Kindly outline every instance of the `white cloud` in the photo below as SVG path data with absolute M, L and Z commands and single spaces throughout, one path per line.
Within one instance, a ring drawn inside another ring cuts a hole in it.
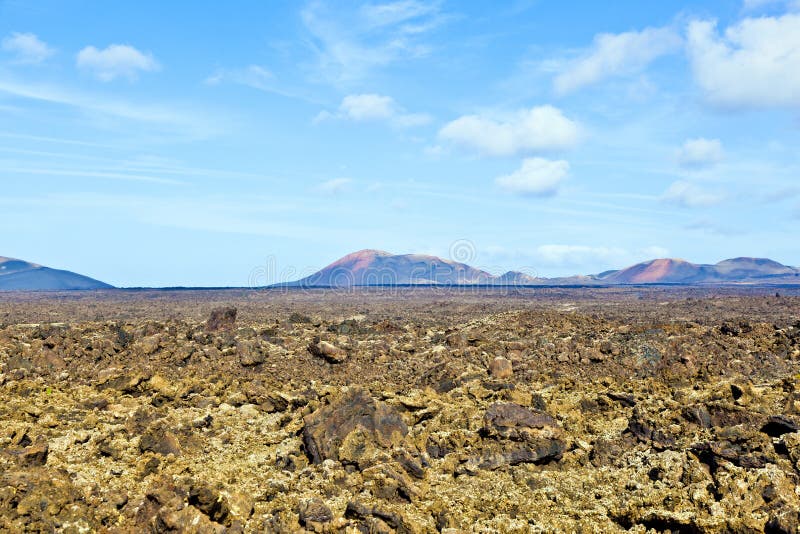
M 422 36 L 438 26 L 446 18 L 440 13 L 439 2 L 419 2 L 411 0 L 403 0 L 380 4 L 367 4 L 356 10 L 347 9 L 344 4 L 336 3 L 331 6 L 319 1 L 312 2 L 301 11 L 301 19 L 311 38 L 309 46 L 315 57 L 312 76 L 339 86 L 351 84 L 366 77 L 373 69 L 386 66 L 397 61 L 424 56 L 429 52 L 429 47 L 420 41 Z
M 157 71 L 160 66 L 151 54 L 141 52 L 132 46 L 126 45 L 113 44 L 101 50 L 93 46 L 86 47 L 77 54 L 76 63 L 79 68 L 91 72 L 99 79 L 107 82 L 119 77 L 123 77 L 132 80 L 136 79 L 140 71 Z
M 361 13 L 369 25 L 376 28 L 380 27 L 406 23 L 412 20 L 437 14 L 439 10 L 439 6 L 440 2 L 421 2 L 413 0 L 402 0 L 383 4 L 366 4 L 361 7 Z M 403 30 L 407 32 L 413 30 L 413 28 L 406 28 Z
M 519 111 L 505 121 L 499 121 L 482 115 L 469 115 L 463 116 L 445 125 L 439 132 L 440 139 L 474 150 L 489 156 L 508 156 L 517 154 L 564 149 L 574 146 L 578 141 L 580 134 L 580 129 L 577 123 L 564 116 L 560 109 L 547 105 Z
M 162 130 L 166 132 L 173 131 L 179 132 L 193 138 L 210 136 L 219 132 L 222 120 L 216 116 L 213 120 L 206 115 L 186 110 L 178 111 L 179 107 L 173 104 L 166 106 L 155 106 L 137 102 L 130 102 L 119 100 L 110 100 L 99 94 L 77 92 L 66 88 L 44 85 L 18 82 L 12 79 L 0 77 L 0 92 L 19 98 L 52 103 L 70 107 L 92 116 L 98 115 L 130 120 L 146 124 L 155 129 L 152 133 Z
M 352 180 L 348 178 L 334 178 L 326 181 L 317 186 L 317 191 L 325 194 L 336 195 L 345 192 L 350 186 L 352 184 Z
M 506 249 L 505 247 L 491 246 L 483 249 L 494 261 L 522 263 L 536 266 L 540 269 L 549 268 L 566 268 L 573 269 L 581 274 L 598 273 L 608 268 L 621 268 L 642 261 L 658 258 L 669 257 L 670 253 L 668 249 L 654 245 L 632 250 L 616 246 L 560 244 L 545 244 L 532 249 Z M 529 267 L 525 271 L 535 271 Z
M 574 245 L 552 244 L 538 246 L 533 256 L 539 261 L 550 266 L 569 266 L 593 264 L 599 264 L 606 265 L 610 263 L 615 263 L 622 258 L 627 257 L 628 253 L 625 249 L 613 247 Z
M 669 250 L 664 247 L 658 246 L 649 246 L 644 248 L 639 251 L 639 255 L 645 258 L 649 259 L 653 259 L 669 257 L 670 253 Z
M 714 221 L 708 218 L 702 218 L 693 221 L 685 225 L 684 229 L 692 231 L 696 231 L 709 234 L 724 236 L 731 236 L 744 234 L 745 232 L 740 229 L 730 227 L 725 225 L 721 225 Z
M 218 69 L 204 80 L 204 84 L 211 86 L 216 86 L 226 83 L 230 83 L 244 86 L 261 91 L 289 98 L 301 100 L 310 103 L 320 105 L 320 101 L 308 90 L 288 84 L 277 78 L 273 72 L 266 68 L 256 64 L 252 64 L 242 68 Z
M 34 33 L 21 33 L 15 32 L 4 38 L 2 42 L 2 50 L 16 55 L 16 62 L 26 64 L 33 64 L 40 63 L 54 54 L 55 50 L 42 41 Z
M 496 178 L 495 183 L 507 191 L 517 194 L 531 196 L 548 196 L 556 193 L 560 184 L 567 176 L 569 172 L 569 162 L 562 160 L 549 160 L 537 157 L 524 159 L 520 168 L 510 174 Z
M 682 147 L 678 150 L 677 155 L 678 162 L 685 167 L 694 168 L 711 166 L 721 161 L 724 154 L 721 142 L 717 139 L 696 138 L 686 140 Z
M 672 28 L 647 28 L 638 32 L 634 31 L 617 34 L 599 34 L 595 37 L 593 46 L 580 57 L 570 63 L 554 78 L 554 90 L 560 94 L 565 94 L 610 77 L 635 73 L 642 70 L 653 61 L 662 56 L 676 52 L 681 48 L 682 39 Z
M 751 108 L 800 105 L 800 15 L 788 14 L 780 17 L 747 18 L 726 29 L 723 35 L 718 35 L 715 22 L 705 21 L 693 21 L 688 28 L 688 52 L 695 80 L 710 103 L 720 106 L 734 108 Z
M 396 105 L 394 101 L 391 97 L 374 94 L 355 94 L 344 97 L 340 106 L 340 112 L 347 118 L 356 121 L 383 120 L 390 118 L 395 114 L 395 109 Z
M 400 127 L 410 127 L 423 125 L 429 123 L 431 119 L 427 114 L 417 113 L 407 113 L 392 97 L 376 94 L 352 94 L 344 97 L 336 113 L 325 111 L 320 112 L 315 119 L 315 123 L 330 119 L 339 119 L 357 122 L 367 122 L 384 121 Z
M 230 71 L 224 70 L 219 70 L 207 78 L 204 83 L 211 85 L 217 85 L 227 80 L 243 85 L 266 91 L 272 91 L 271 83 L 275 77 L 270 71 L 258 65 L 250 65 L 243 69 Z
M 662 196 L 663 201 L 677 205 L 690 208 L 711 206 L 719 203 L 725 198 L 721 193 L 709 191 L 698 186 L 684 181 L 677 181 L 672 183 Z

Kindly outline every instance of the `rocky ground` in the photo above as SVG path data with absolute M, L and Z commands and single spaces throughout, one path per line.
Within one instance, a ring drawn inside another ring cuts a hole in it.
M 501 292 L 368 290 L 349 292 L 118 292 L 58 294 L 0 294 L 0 530 L 59 532 L 798 532 L 800 519 L 800 297 L 789 290 L 697 290 L 621 288 Z

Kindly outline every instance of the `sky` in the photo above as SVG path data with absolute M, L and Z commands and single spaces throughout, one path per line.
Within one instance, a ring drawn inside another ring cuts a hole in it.
M 543 277 L 595 273 L 658 257 L 678 257 L 706 264 L 737 256 L 765 257 L 800 266 L 800 0 L 617 2 L 498 1 L 282 2 L 113 2 L 62 0 L 0 0 L 0 254 L 85 274 L 118 286 L 249 286 L 298 279 L 348 253 L 365 248 L 453 257 L 498 274 L 514 268 Z

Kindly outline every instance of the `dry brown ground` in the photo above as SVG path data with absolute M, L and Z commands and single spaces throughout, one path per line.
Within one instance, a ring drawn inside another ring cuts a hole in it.
M 0 295 L 0 529 L 13 531 L 106 532 L 460 532 L 794 532 L 798 531 L 800 448 L 800 297 L 797 290 L 747 288 L 699 289 L 660 288 L 554 289 L 528 290 L 369 289 L 350 291 L 120 291 Z M 207 321 L 214 308 L 235 307 L 235 324 L 221 314 L 215 329 Z

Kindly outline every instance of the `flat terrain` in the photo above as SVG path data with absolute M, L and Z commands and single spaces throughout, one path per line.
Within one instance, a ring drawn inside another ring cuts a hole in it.
M 376 289 L 292 291 L 114 291 L 55 293 L 0 293 L 0 531 L 69 532 L 798 532 L 800 515 L 800 289 L 625 287 L 586 289 Z

